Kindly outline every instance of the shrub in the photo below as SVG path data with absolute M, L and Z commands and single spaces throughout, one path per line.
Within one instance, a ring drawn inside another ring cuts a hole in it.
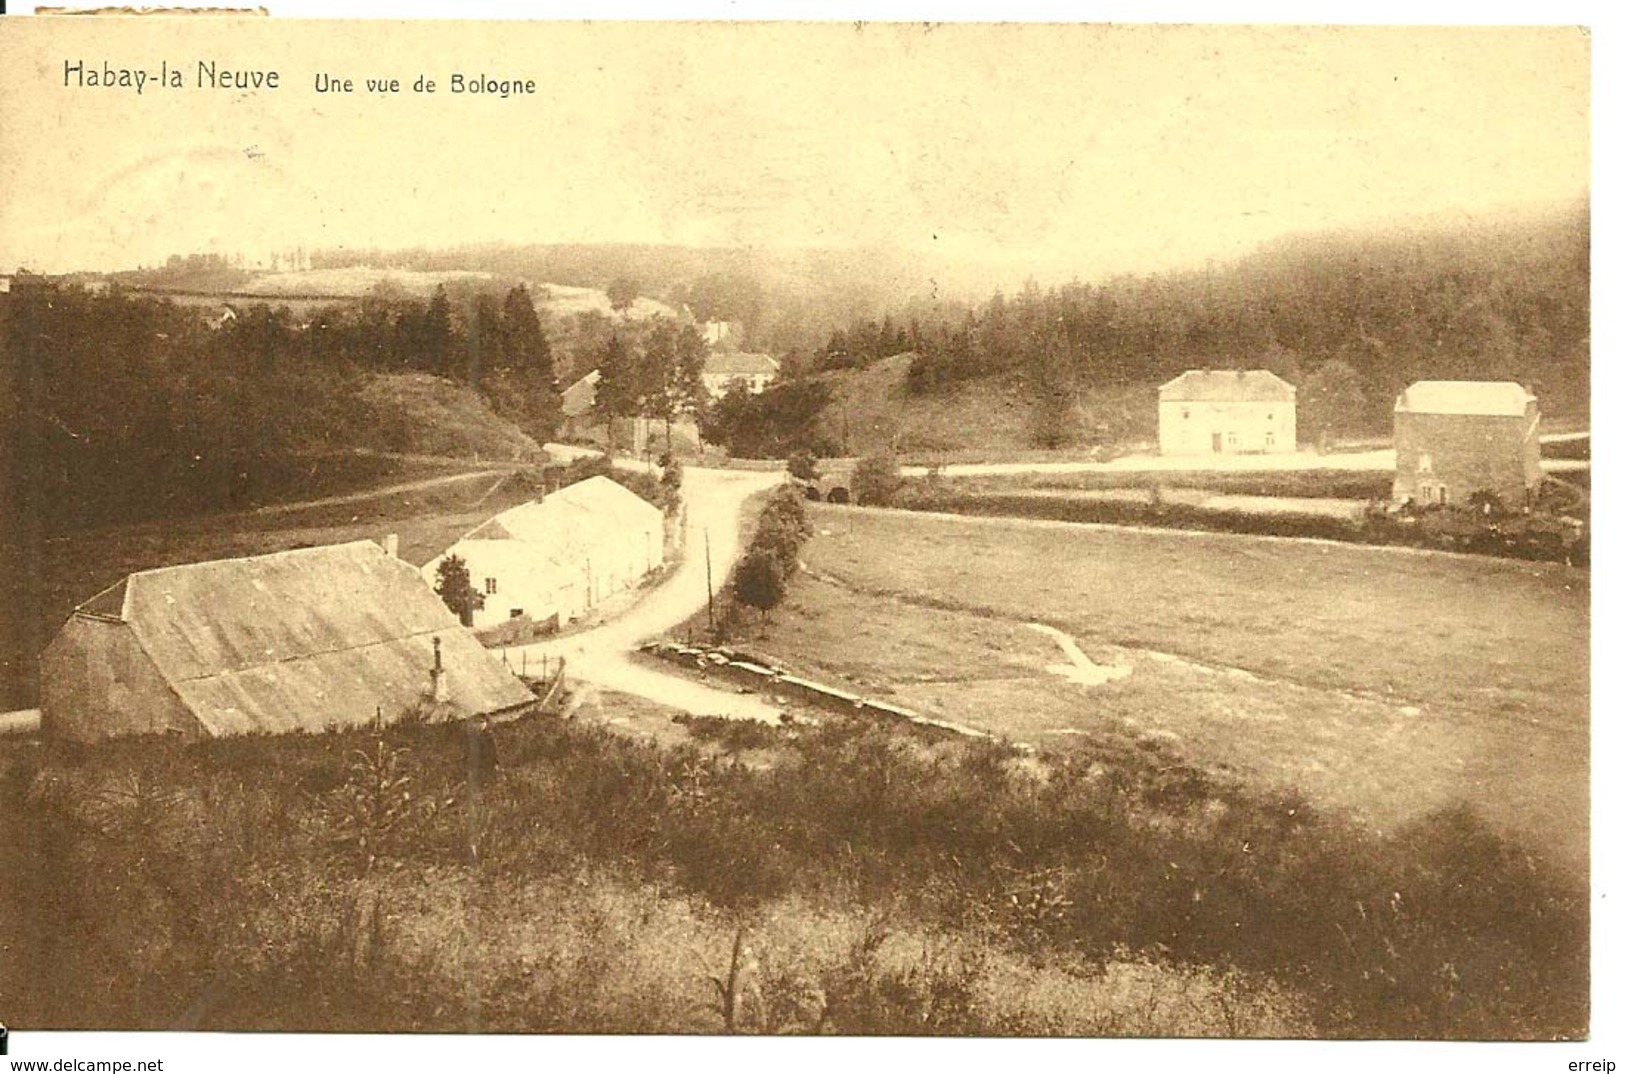
M 764 616 L 780 603 L 785 591 L 785 570 L 776 554 L 770 549 L 758 547 L 749 551 L 736 569 L 732 590 L 735 597 L 740 603 L 758 610 Z
M 346 781 L 322 800 L 322 811 L 333 840 L 351 851 L 359 861 L 364 872 L 370 870 L 412 815 L 411 775 L 406 769 L 407 749 L 391 747 L 380 734 L 371 749 L 352 751 Z
M 671 454 L 663 454 L 660 460 L 660 484 L 669 496 L 674 497 L 678 494 L 682 486 L 683 478 L 683 468 L 681 462 Z
M 180 1025 L 192 996 L 214 995 L 209 1028 L 716 1031 L 708 973 L 726 982 L 736 1028 L 926 1033 L 1044 1030 L 1047 1016 L 989 1011 L 989 957 L 1094 973 L 1109 963 L 1159 970 L 1178 982 L 1258 982 L 1313 1015 L 1316 1034 L 1358 1037 L 1554 1037 L 1583 1035 L 1587 1016 L 1587 891 L 1457 807 L 1382 836 L 1213 774 L 1196 780 L 1175 756 L 1100 734 L 1080 738 L 1077 754 L 1026 758 L 1045 778 L 1022 779 L 1008 748 L 833 717 L 775 740 L 784 762 L 758 770 L 687 747 L 667 751 L 581 723 L 536 719 L 496 727 L 504 767 L 475 800 L 457 791 L 467 770 L 462 727 L 449 724 L 180 744 L 153 738 L 0 761 L 0 835 L 39 869 L 0 870 L 0 910 L 21 942 L 0 948 L 0 1001 L 42 1027 Z M 388 849 L 364 877 L 335 872 L 333 831 L 318 802 L 371 799 L 352 828 L 383 832 Z M 807 940 L 798 944 L 757 923 L 751 944 L 773 946 L 757 978 L 762 998 L 743 1002 L 751 969 L 737 926 L 795 899 Z M 401 816 L 405 751 L 410 751 L 412 802 L 453 803 Z M 724 960 L 707 970 L 679 965 L 685 942 Z M 1101 1032 L 1135 1032 L 1142 1024 L 1100 1018 Z M 477 862 L 454 852 L 472 837 L 482 849 Z M 465 986 L 471 971 L 492 984 L 475 996 Z M 1246 1018 L 1209 1024 L 1246 1032 Z
M 473 612 L 484 606 L 484 595 L 473 586 L 466 563 L 461 557 L 454 554 L 442 558 L 436 569 L 435 591 L 464 627 L 471 626 L 473 622 Z
M 889 454 L 864 457 L 860 460 L 854 470 L 852 478 L 852 495 L 858 505 L 885 506 L 891 504 L 903 485 L 895 457 Z
M 811 482 L 818 480 L 818 457 L 810 451 L 803 450 L 792 453 L 787 460 L 787 468 L 790 475 L 798 480 Z

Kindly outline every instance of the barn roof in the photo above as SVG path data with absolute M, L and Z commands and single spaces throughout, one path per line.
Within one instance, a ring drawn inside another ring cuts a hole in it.
M 1399 395 L 1394 408 L 1396 412 L 1483 416 L 1524 416 L 1535 397 L 1518 384 L 1510 381 L 1495 382 L 1481 381 L 1418 381 Z
M 724 376 L 776 375 L 780 369 L 778 361 L 765 354 L 741 352 L 717 352 L 707 356 L 703 371 L 705 375 Z
M 508 708 L 532 700 L 532 694 L 464 629 L 412 566 L 389 555 L 371 541 L 157 569 L 133 574 L 125 582 L 118 617 L 128 624 L 162 676 L 206 729 L 216 735 L 368 724 L 379 708 L 391 719 L 424 700 L 438 637 L 449 696 L 448 715 L 465 716 Z
M 1159 388 L 1159 399 L 1164 402 L 1290 402 L 1294 400 L 1296 389 L 1274 373 L 1266 370 L 1189 370 Z

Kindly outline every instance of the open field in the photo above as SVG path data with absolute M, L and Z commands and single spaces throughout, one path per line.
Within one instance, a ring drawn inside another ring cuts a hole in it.
M 363 297 L 381 283 L 417 296 L 428 296 L 440 285 L 468 282 L 478 284 L 491 279 L 490 273 L 457 270 L 442 272 L 358 267 L 315 269 L 260 274 L 241 287 L 243 293 L 268 296 L 287 295 L 311 295 Z
M 1196 761 L 1302 790 L 1315 803 L 1351 811 L 1382 830 L 1447 803 L 1465 800 L 1504 830 L 1515 831 L 1583 875 L 1587 855 L 1588 573 L 1558 566 L 1284 541 L 814 509 L 817 534 L 802 554 L 815 578 L 802 577 L 755 646 L 807 672 L 894 694 L 900 703 L 1027 741 L 1063 747 L 1076 731 L 1121 730 Z M 1063 659 L 1054 642 L 1026 625 L 1035 620 L 1069 632 L 1094 661 L 1132 668 L 1126 680 L 1090 688 L 1076 686 L 1045 670 Z
M 617 311 L 606 292 L 599 288 L 548 283 L 539 283 L 532 287 L 534 300 L 538 309 L 560 318 L 586 313 L 595 313 L 607 317 L 617 314 L 631 320 L 643 320 L 655 317 L 678 317 L 676 310 L 662 302 L 640 295 L 623 311 Z

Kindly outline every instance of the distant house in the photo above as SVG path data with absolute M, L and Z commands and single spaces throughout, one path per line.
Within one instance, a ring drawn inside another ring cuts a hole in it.
M 668 422 L 661 419 L 640 417 L 618 418 L 614 420 L 614 448 L 640 457 L 667 451 L 668 442 L 673 453 L 680 456 L 698 454 L 700 450 L 700 436 L 697 422 L 692 416 L 682 415 Z M 594 409 L 600 374 L 595 368 L 563 390 L 561 403 L 562 421 L 559 433 L 566 440 L 595 443 L 601 446 L 609 445 L 609 426 L 605 418 Z
M 219 330 L 239 319 L 239 313 L 234 306 L 227 304 L 210 311 L 205 318 L 209 328 Z
M 381 716 L 387 723 L 414 709 L 444 720 L 507 710 L 533 702 L 532 693 L 464 629 L 412 566 L 389 555 L 375 543 L 359 542 L 136 572 L 78 608 L 44 651 L 41 662 L 42 729 L 49 735 L 83 742 L 136 733 L 172 733 L 191 738 L 367 726 Z
M 1508 506 L 1523 506 L 1541 482 L 1538 408 L 1535 397 L 1515 382 L 1423 381 L 1411 385 L 1397 398 L 1394 410 L 1394 439 L 1396 459 L 1393 499 L 1397 503 L 1437 504 L 1464 503 L 1475 491 L 1492 493 Z
M 1294 452 L 1296 448 L 1295 388 L 1273 373 L 1265 370 L 1233 371 L 1190 370 L 1159 388 L 1159 442 L 1162 455 L 1191 455 Z
M 707 346 L 719 350 L 737 349 L 743 341 L 744 333 L 743 323 L 738 321 L 706 321 L 699 327 L 700 335 Z
M 596 388 L 601 376 L 597 369 L 593 369 L 565 388 L 561 395 L 561 410 L 563 421 L 561 432 L 566 438 L 580 439 L 586 437 L 591 429 L 602 422 L 594 412 Z
M 441 560 L 454 554 L 466 563 L 471 583 L 484 602 L 474 613 L 472 625 L 480 631 L 522 617 L 537 623 L 569 623 L 612 594 L 631 587 L 664 562 L 664 516 L 660 510 L 611 479 L 599 475 L 503 512 L 475 528 L 422 568 L 423 577 L 433 585 Z
M 734 384 L 742 384 L 753 394 L 761 393 L 778 375 L 780 370 L 779 362 L 768 355 L 733 351 L 713 353 L 707 356 L 702 374 L 702 380 L 706 391 L 712 399 L 721 398 Z

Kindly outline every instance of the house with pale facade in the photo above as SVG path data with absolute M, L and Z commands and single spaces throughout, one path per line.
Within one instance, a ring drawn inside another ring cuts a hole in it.
M 1289 453 L 1297 450 L 1296 409 L 1296 388 L 1267 370 L 1192 370 L 1159 387 L 1159 444 L 1161 454 L 1170 456 L 1259 453 Z
M 1419 381 L 1397 396 L 1394 412 L 1395 473 L 1393 501 L 1421 506 L 1463 504 L 1475 493 L 1492 493 L 1507 507 L 1524 507 L 1537 491 L 1542 478 L 1537 399 L 1521 385 L 1511 382 L 1453 381 Z
M 752 394 L 759 394 L 779 376 L 780 363 L 768 355 L 726 350 L 707 355 L 702 373 L 702 381 L 706 391 L 712 399 L 720 398 L 736 384 L 742 385 Z
M 607 597 L 632 587 L 664 563 L 665 519 L 661 510 L 608 477 L 596 476 L 502 512 L 478 526 L 422 568 L 423 579 L 434 585 L 441 562 L 452 555 L 462 558 L 479 601 L 470 625 L 480 632 L 519 619 L 543 626 L 561 626 L 576 620 Z

